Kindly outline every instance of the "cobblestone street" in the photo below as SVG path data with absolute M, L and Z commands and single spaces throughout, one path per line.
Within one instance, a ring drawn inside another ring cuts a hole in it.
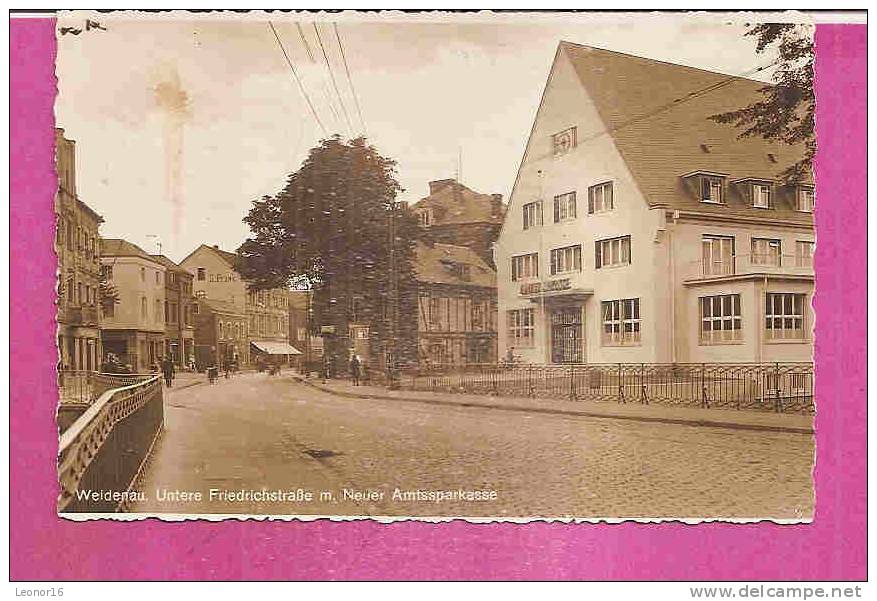
M 810 519 L 813 509 L 811 475 L 814 447 L 811 435 L 662 424 L 390 401 L 349 399 L 316 390 L 287 378 L 249 372 L 218 383 L 166 391 L 166 430 L 141 486 L 146 499 L 133 508 L 136 512 L 182 514 L 205 513 L 413 516 L 763 518 Z M 268 489 L 302 493 L 281 503 L 270 500 L 224 501 L 210 496 L 210 489 L 235 491 Z M 427 491 L 496 491 L 496 500 L 433 500 Z M 189 499 L 169 499 L 176 491 L 194 493 Z

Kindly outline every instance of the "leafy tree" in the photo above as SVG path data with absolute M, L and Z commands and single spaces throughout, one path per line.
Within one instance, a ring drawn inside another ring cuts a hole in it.
M 815 125 L 815 98 L 813 86 L 814 58 L 812 28 L 800 24 L 784 23 L 763 23 L 750 26 L 745 35 L 756 37 L 756 50 L 759 54 L 775 49 L 776 57 L 771 65 L 774 69 L 774 84 L 761 88 L 762 99 L 741 109 L 711 116 L 715 121 L 734 125 L 742 129 L 740 137 L 760 136 L 769 140 L 776 140 L 790 145 L 803 144 L 805 150 L 803 158 L 783 171 L 779 176 L 790 184 L 806 178 L 812 173 L 812 164 L 816 149 Z
M 370 330 L 371 366 L 381 365 L 384 352 L 395 343 L 397 361 L 404 363 L 416 358 L 416 321 L 407 316 L 417 316 L 417 293 L 414 285 L 413 244 L 416 223 L 410 211 L 397 209 L 394 216 L 396 232 L 395 251 L 397 259 L 396 280 L 399 286 L 398 325 L 393 323 L 389 228 L 392 208 L 398 205 L 394 199 L 401 189 L 395 178 L 395 162 L 382 156 L 362 138 L 345 142 L 336 136 L 324 140 L 311 151 L 299 170 L 289 175 L 286 185 L 279 193 L 256 200 L 244 219 L 252 234 L 238 250 L 238 270 L 252 290 L 309 286 L 314 292 L 313 308 L 315 334 L 321 326 L 335 326 L 335 337 L 327 343 L 337 369 L 345 369 L 348 324 L 367 324 Z

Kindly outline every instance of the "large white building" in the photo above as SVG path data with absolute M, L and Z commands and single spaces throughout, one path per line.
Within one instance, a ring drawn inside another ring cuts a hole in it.
M 709 116 L 743 107 L 759 97 L 765 83 L 564 42 L 559 45 L 519 170 L 495 250 L 500 321 L 499 352 L 532 363 L 747 362 L 812 360 L 813 226 L 813 187 L 810 181 L 796 185 L 782 184 L 779 174 L 803 155 L 803 149 L 758 138 L 739 138 L 737 128 L 712 121 Z

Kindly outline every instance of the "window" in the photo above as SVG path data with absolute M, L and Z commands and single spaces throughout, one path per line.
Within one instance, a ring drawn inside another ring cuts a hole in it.
M 531 253 L 531 254 L 516 256 L 512 257 L 512 281 L 538 277 L 539 273 L 538 268 L 538 253 Z
M 144 267 L 141 267 L 140 270 L 140 276 L 141 282 L 145 282 L 146 275 L 145 271 L 146 271 Z
M 701 201 L 709 203 L 724 203 L 724 197 L 723 192 L 724 184 L 722 178 L 710 176 L 701 176 Z
M 207 294 L 205 290 L 200 290 L 195 292 L 195 297 L 203 299 L 207 298 Z
M 753 207 L 760 208 L 772 208 L 773 204 L 772 193 L 772 187 L 768 184 L 753 184 L 751 190 Z
M 197 270 L 197 280 L 200 281 L 205 281 L 206 279 L 206 269 L 202 267 L 198 267 Z
M 606 182 L 589 187 L 588 194 L 588 212 L 592 214 L 601 212 L 610 211 L 614 208 L 613 191 L 613 186 L 612 182 Z
M 540 201 L 533 202 L 523 205 L 523 229 L 526 230 L 537 226 L 541 226 L 543 222 L 542 213 L 542 202 Z
M 576 192 L 571 192 L 554 197 L 554 222 L 556 223 L 576 219 Z
M 417 214 L 420 225 L 424 227 L 429 227 L 432 222 L 432 211 L 429 209 L 425 209 L 423 210 L 417 211 Z
M 797 200 L 796 207 L 798 211 L 807 212 L 812 212 L 815 205 L 815 192 L 812 186 L 799 186 L 796 193 Z
M 553 135 L 552 138 L 554 156 L 559 156 L 565 154 L 576 147 L 576 127 L 572 127 Z
M 604 240 L 595 241 L 595 267 L 598 269 L 605 267 L 609 267 L 623 265 L 631 263 L 630 235 L 622 237 Z
M 766 293 L 765 320 L 767 338 L 773 340 L 788 339 L 805 340 L 804 321 L 804 307 L 806 295 L 795 293 Z
M 613 345 L 636 344 L 640 343 L 640 319 L 639 298 L 602 301 L 602 315 L 603 320 L 602 341 L 603 345 Z
M 781 264 L 781 241 L 776 239 L 752 238 L 751 243 L 751 263 L 754 265 L 772 266 L 779 267 Z
M 199 306 L 198 304 L 194 304 L 192 307 L 192 314 L 194 315 L 198 315 L 199 313 Z
M 146 319 L 148 315 L 147 314 L 147 299 L 145 298 L 141 298 L 141 318 Z
M 154 314 L 154 318 L 156 322 L 161 322 L 163 317 L 162 301 L 157 298 L 154 302 L 154 307 L 155 309 Z
M 101 274 L 105 280 L 113 280 L 113 265 L 103 265 L 101 268 Z
M 740 298 L 739 293 L 730 295 L 723 295 L 700 297 L 701 324 L 700 339 L 702 344 L 742 341 L 742 324 Z
M 528 308 L 507 311 L 508 340 L 508 344 L 513 347 L 532 347 L 534 343 L 534 309 Z
M 551 275 L 577 271 L 581 271 L 581 244 L 572 246 L 551 250 Z
M 813 267 L 813 257 L 815 246 L 814 242 L 810 241 L 796 241 L 796 267 Z
M 704 235 L 702 238 L 702 256 L 703 276 L 728 275 L 734 273 L 735 242 L 734 237 L 722 236 Z

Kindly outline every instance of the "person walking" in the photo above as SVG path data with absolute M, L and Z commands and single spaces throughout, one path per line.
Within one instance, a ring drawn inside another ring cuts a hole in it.
M 173 362 L 169 356 L 166 356 L 163 360 L 161 365 L 161 369 L 164 377 L 165 383 L 167 387 L 171 387 L 172 385 L 175 374 L 175 367 Z
M 360 374 L 361 362 L 357 354 L 353 354 L 350 360 L 350 369 L 352 381 L 354 386 L 360 386 Z

